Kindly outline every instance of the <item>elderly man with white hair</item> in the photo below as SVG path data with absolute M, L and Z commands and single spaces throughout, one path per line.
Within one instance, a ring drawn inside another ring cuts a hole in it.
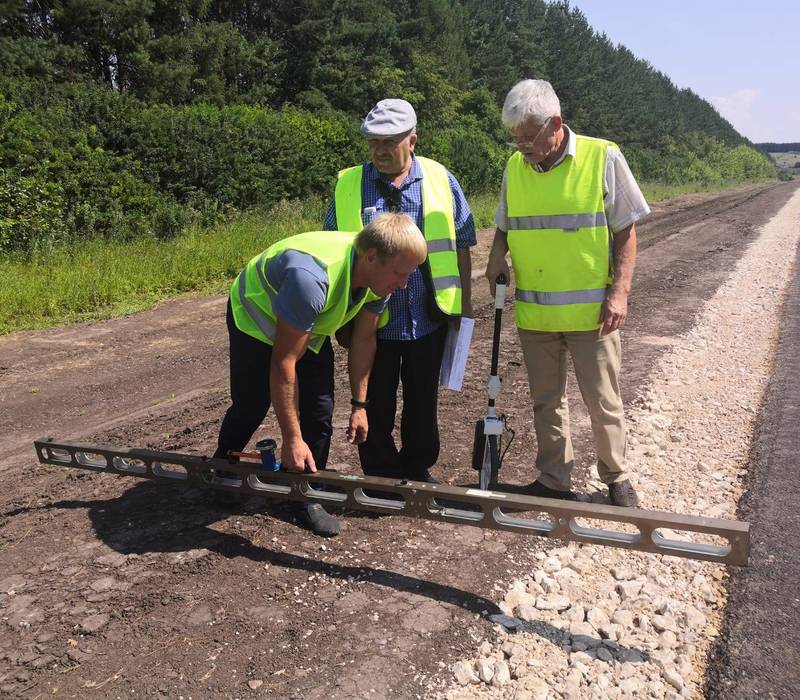
M 496 218 L 496 231 L 486 273 L 491 285 L 500 273 L 510 274 L 504 255 L 510 251 L 515 280 L 515 314 L 534 405 L 534 423 L 538 444 L 536 466 L 540 474 L 527 490 L 531 495 L 576 500 L 570 484 L 574 460 L 566 395 L 568 354 L 572 357 L 576 378 L 591 420 L 600 479 L 608 486 L 610 502 L 616 506 L 637 507 L 638 498 L 625 470 L 626 432 L 619 383 L 621 359 L 619 328 L 625 324 L 636 254 L 636 222 L 651 212 L 618 146 L 610 141 L 580 135 L 569 129 L 562 119 L 559 99 L 548 81 L 525 79 L 513 87 L 506 98 L 501 117 L 517 150 L 509 159 L 504 176 Z

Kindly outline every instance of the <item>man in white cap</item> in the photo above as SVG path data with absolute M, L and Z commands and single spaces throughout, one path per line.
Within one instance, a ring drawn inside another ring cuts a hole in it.
M 359 445 L 360 464 L 367 475 L 435 481 L 428 471 L 436 462 L 440 447 L 437 413 L 439 375 L 448 325 L 462 316 L 471 316 L 471 248 L 476 242 L 473 217 L 458 181 L 442 165 L 430 159 L 415 156 L 417 118 L 412 106 L 403 99 L 385 99 L 377 103 L 364 119 L 361 131 L 367 140 L 370 162 L 340 171 L 324 224 L 326 230 L 359 230 L 381 212 L 396 211 L 409 215 L 424 233 L 429 257 L 412 274 L 405 289 L 394 292 L 381 318 L 374 365 L 369 379 L 367 411 L 370 428 L 367 441 Z M 397 392 L 400 381 L 403 386 L 403 408 L 400 426 L 401 448 L 397 447 L 393 434 L 397 404 Z

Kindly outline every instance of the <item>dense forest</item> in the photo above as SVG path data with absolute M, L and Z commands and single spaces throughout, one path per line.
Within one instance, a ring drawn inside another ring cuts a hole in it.
M 774 166 L 698 95 L 675 86 L 668 77 L 592 28 L 580 11 L 563 2 L 536 0 L 313 0 L 0 0 L 0 251 L 28 251 L 82 238 L 173 237 L 192 220 L 210 224 L 243 209 L 269 206 L 281 200 L 326 195 L 337 170 L 365 157 L 358 123 L 374 101 L 391 95 L 412 101 L 419 115 L 419 153 L 439 159 L 457 175 L 468 193 L 497 189 L 508 152 L 499 115 L 506 91 L 521 77 L 550 79 L 559 95 L 567 123 L 580 132 L 617 140 L 640 179 L 713 184 L 774 177 Z
M 788 143 L 782 143 L 767 142 L 755 144 L 758 149 L 766 153 L 800 152 L 800 142 Z

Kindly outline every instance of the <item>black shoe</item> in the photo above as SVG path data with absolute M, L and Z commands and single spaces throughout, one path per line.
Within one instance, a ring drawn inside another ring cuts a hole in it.
M 440 484 L 441 482 L 430 475 L 430 473 L 426 471 L 425 473 L 419 476 L 413 478 L 413 480 L 428 483 L 436 484 Z
M 330 537 L 338 535 L 340 531 L 340 526 L 338 521 L 325 510 L 321 504 L 315 503 L 304 503 L 298 513 L 298 519 L 316 534 L 325 537 Z
M 551 498 L 572 501 L 579 501 L 578 496 L 574 492 L 552 489 L 546 486 L 539 481 L 536 480 L 524 488 L 523 493 L 527 495 L 546 498 Z
M 616 482 L 609 485 L 609 495 L 612 505 L 629 508 L 636 508 L 639 502 L 638 497 L 630 481 L 626 479 L 622 481 Z

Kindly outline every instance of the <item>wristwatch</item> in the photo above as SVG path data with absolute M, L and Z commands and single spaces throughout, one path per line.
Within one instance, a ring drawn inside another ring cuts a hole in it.
M 367 399 L 363 401 L 353 398 L 351 398 L 350 402 L 352 407 L 357 408 L 361 408 L 366 409 L 369 405 L 369 400 Z

